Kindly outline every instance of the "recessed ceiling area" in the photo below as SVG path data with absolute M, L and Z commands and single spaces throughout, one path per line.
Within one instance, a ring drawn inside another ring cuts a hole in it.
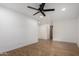
M 0 6 L 2 6 L 10 9 L 21 13 L 27 16 L 28 14 L 28 16 L 38 20 L 45 20 L 43 19 L 47 20 L 47 23 L 50 19 L 54 20 L 58 20 L 67 19 L 74 19 L 78 17 L 79 15 L 79 4 L 77 3 L 46 3 L 44 8 L 47 9 L 48 9 L 51 8 L 49 9 L 55 8 L 55 11 L 47 12 L 45 12 L 46 16 L 44 18 L 41 13 L 37 14 L 38 15 L 33 16 L 34 13 L 38 11 L 27 8 L 27 6 L 32 6 L 36 8 L 39 8 L 40 3 L 4 3 L 6 4 L 2 3 L 1 2 Z

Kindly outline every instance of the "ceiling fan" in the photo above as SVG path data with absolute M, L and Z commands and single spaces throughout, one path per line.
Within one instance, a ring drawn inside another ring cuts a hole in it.
M 27 6 L 28 8 L 33 9 L 39 11 L 32 15 L 35 15 L 39 13 L 40 13 L 44 16 L 46 16 L 44 12 L 51 11 L 55 11 L 55 9 L 44 9 L 44 7 L 46 3 L 41 3 L 38 9 L 30 6 Z

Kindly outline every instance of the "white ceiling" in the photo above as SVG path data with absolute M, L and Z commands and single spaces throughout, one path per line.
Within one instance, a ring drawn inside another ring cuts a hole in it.
M 27 6 L 32 6 L 36 8 L 38 8 L 40 4 L 41 3 L 0 3 L 1 6 L 8 8 L 13 10 L 24 14 L 29 16 L 30 17 L 34 18 L 38 20 L 42 20 L 42 22 L 48 22 L 50 21 L 48 20 L 52 20 L 50 19 L 55 20 L 70 19 L 76 19 L 79 15 L 79 4 L 77 3 L 47 3 L 45 6 L 45 8 L 55 8 L 55 11 L 47 12 L 45 12 L 46 16 L 46 17 L 41 18 L 39 17 L 43 15 L 40 13 L 34 16 L 32 15 L 36 12 L 38 11 L 31 9 L 27 8 Z M 66 10 L 64 11 L 62 11 L 62 8 L 66 8 Z M 43 20 L 44 20 L 45 21 L 43 21 Z

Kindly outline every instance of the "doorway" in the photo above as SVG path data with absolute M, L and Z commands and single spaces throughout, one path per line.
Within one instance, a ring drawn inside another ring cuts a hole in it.
M 39 31 L 39 39 L 52 40 L 53 40 L 53 25 L 45 24 L 41 25 L 40 24 Z

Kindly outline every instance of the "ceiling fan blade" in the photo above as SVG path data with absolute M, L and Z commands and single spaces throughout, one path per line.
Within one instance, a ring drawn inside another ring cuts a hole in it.
M 35 15 L 39 13 L 39 11 L 34 14 L 32 15 Z
M 43 13 L 45 12 L 39 11 L 44 15 L 42 16 L 47 16 Z
M 44 8 L 45 4 L 46 3 L 42 3 L 42 8 Z
M 45 9 L 42 11 L 55 11 L 55 9 Z
M 45 5 L 45 3 L 43 3 L 40 5 L 40 9 L 43 10 Z
M 39 10 L 35 8 L 30 6 L 26 6 L 29 8 L 36 10 Z

